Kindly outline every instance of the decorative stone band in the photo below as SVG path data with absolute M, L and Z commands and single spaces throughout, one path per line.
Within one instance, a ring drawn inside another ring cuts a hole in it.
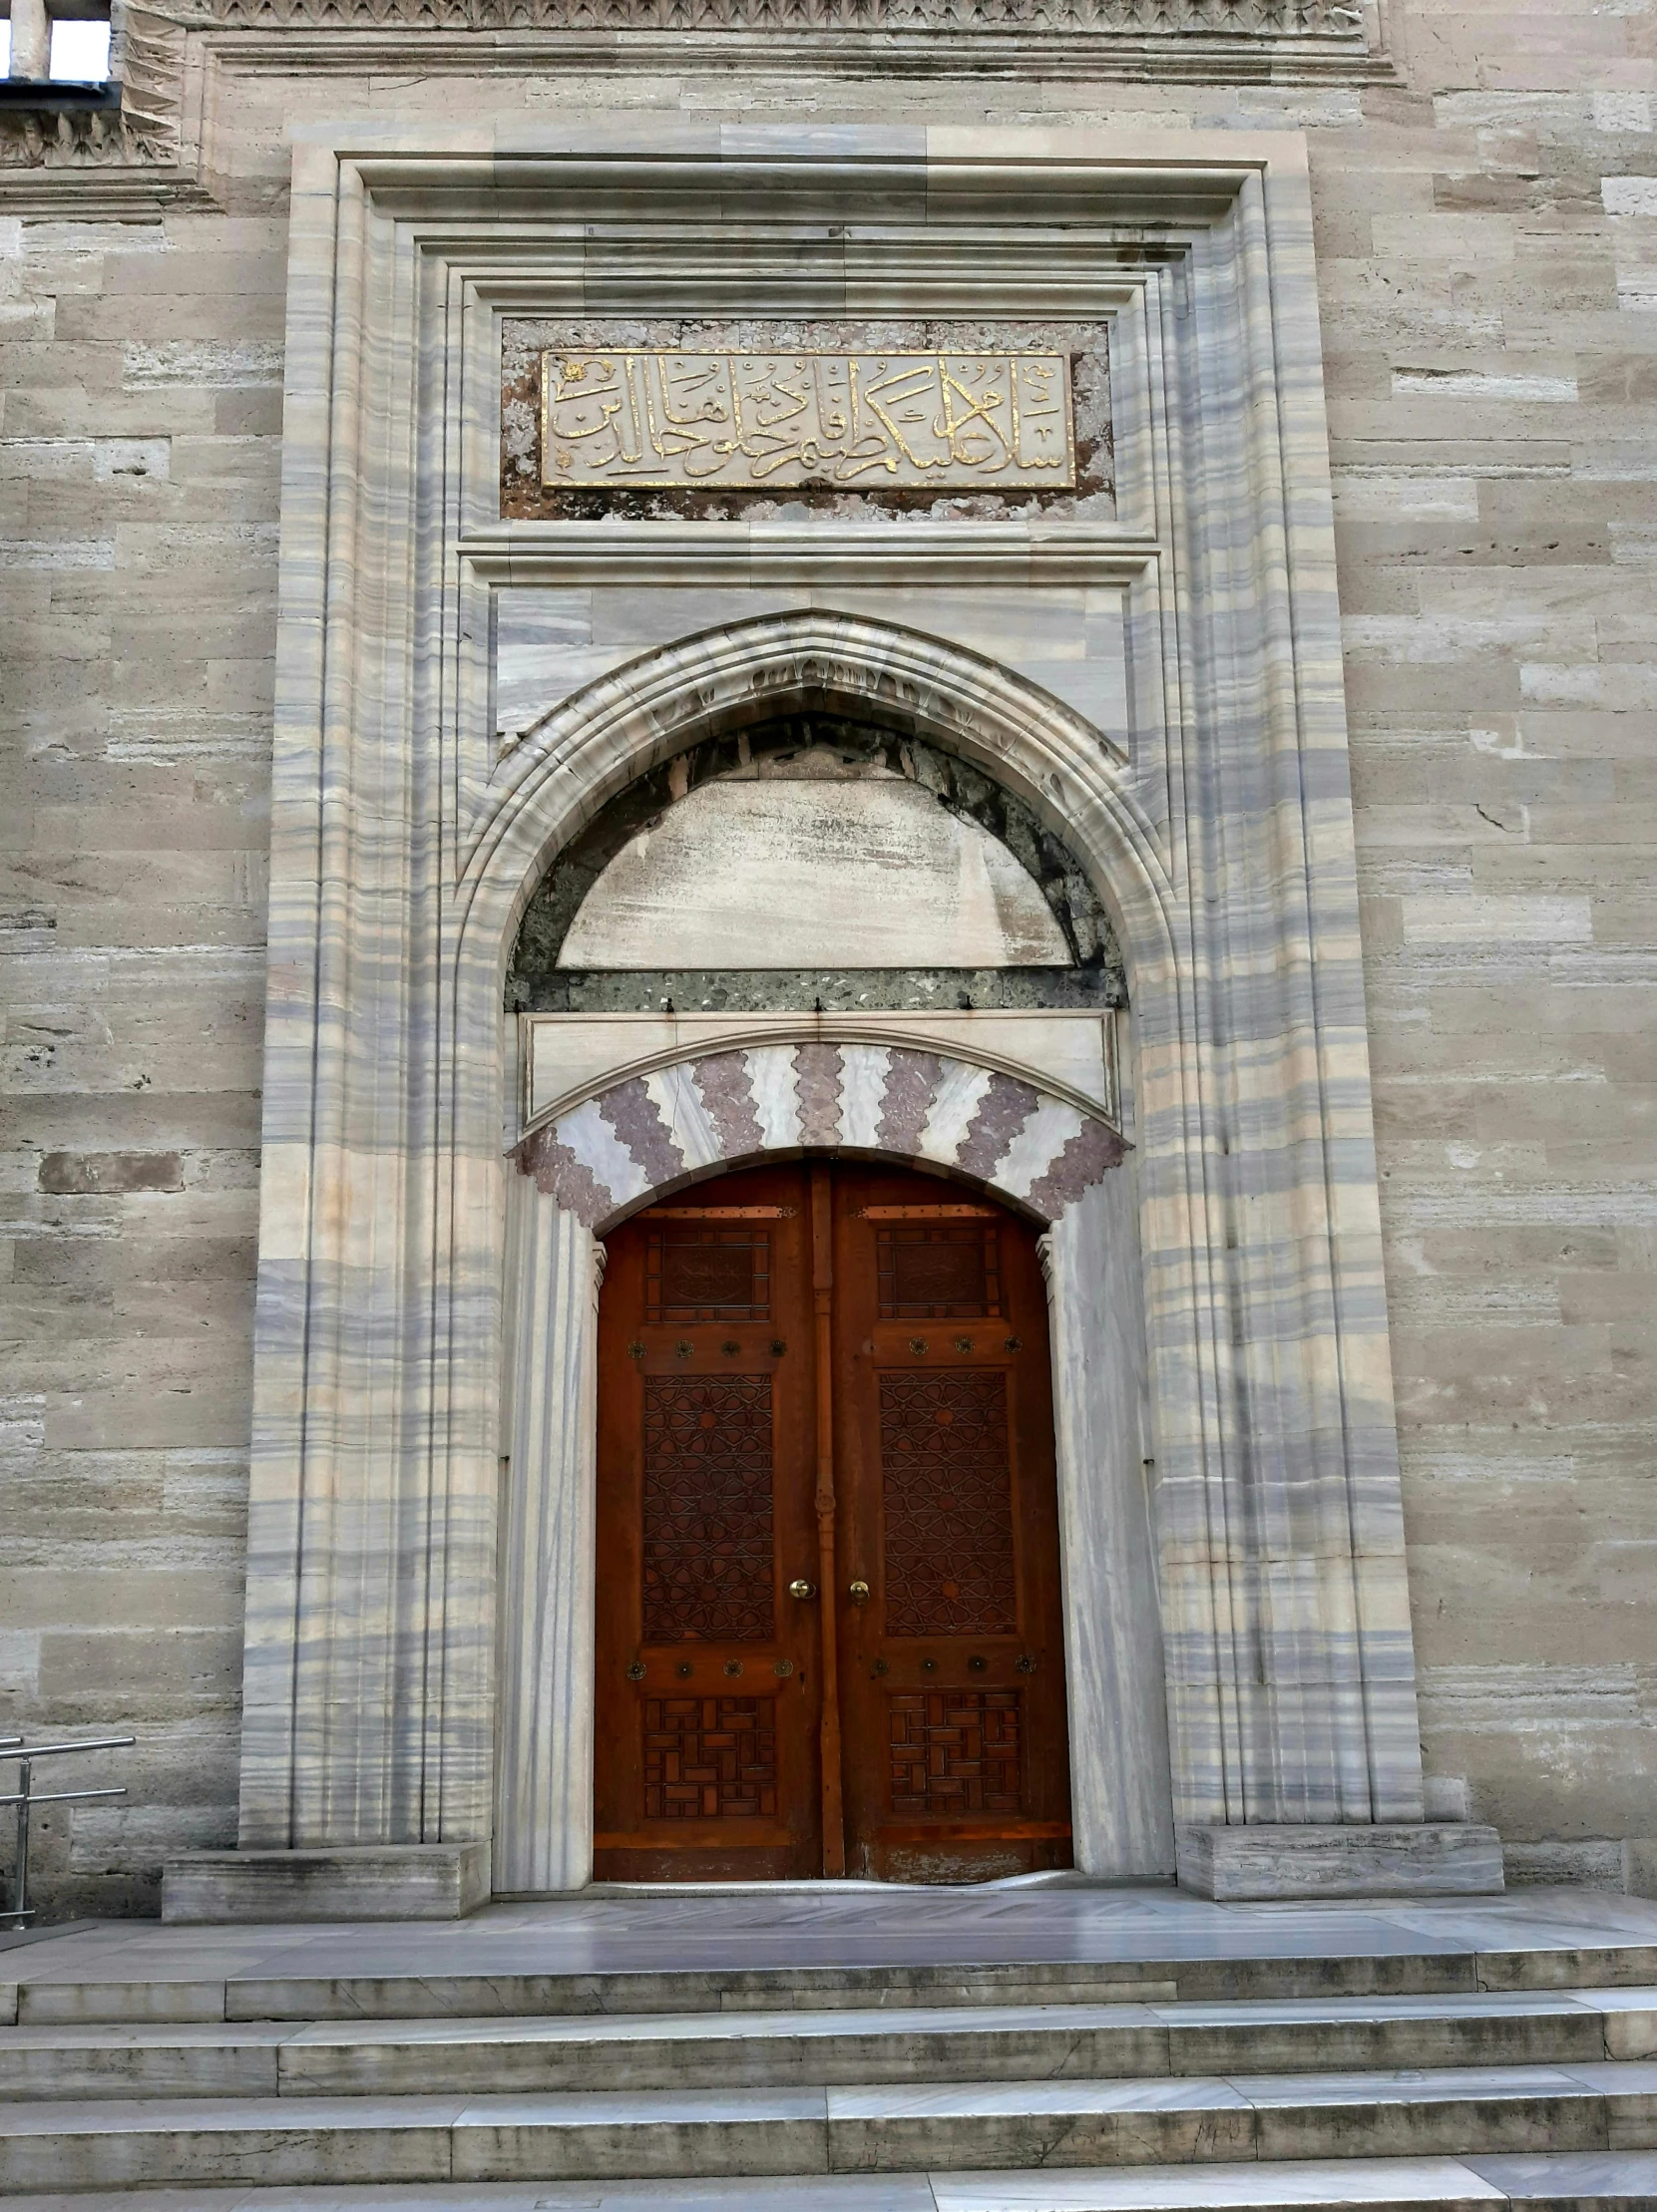
M 190 24 L 261 30 L 300 26 L 343 30 L 402 25 L 448 31 L 548 31 L 783 34 L 815 31 L 956 36 L 975 31 L 1005 31 L 1033 43 L 1064 33 L 1162 35 L 1205 33 L 1237 38 L 1270 33 L 1306 35 L 1332 31 L 1353 34 L 1362 11 L 1339 0 L 1047 0 L 1039 8 L 1028 0 L 700 0 L 692 12 L 676 0 L 174 0 L 180 19 Z
M 877 1153 L 959 1170 L 1049 1223 L 1121 1161 L 1128 1146 L 1110 1125 L 1017 1077 L 944 1055 L 892 1045 L 807 1042 L 710 1053 L 621 1081 L 526 1136 L 514 1153 L 520 1170 L 590 1229 L 602 1231 L 646 1195 L 692 1177 L 778 1152 L 825 1146 Z

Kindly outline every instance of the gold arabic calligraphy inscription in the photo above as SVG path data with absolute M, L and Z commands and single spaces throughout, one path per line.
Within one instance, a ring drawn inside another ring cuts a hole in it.
M 734 352 L 549 350 L 542 355 L 542 483 L 556 488 L 739 489 L 924 487 L 930 489 L 1072 488 L 1076 480 L 1068 363 L 1063 355 L 936 352 L 755 354 Z

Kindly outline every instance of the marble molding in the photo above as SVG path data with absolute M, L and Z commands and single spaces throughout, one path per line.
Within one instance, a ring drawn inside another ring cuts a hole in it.
M 508 1894 L 561 1892 L 582 1887 L 591 1877 L 595 1676 L 597 1377 L 597 1317 L 605 1255 L 587 1223 L 543 1194 L 532 1179 L 516 1178 L 509 1196 L 510 1357 L 501 1455 L 507 1469 L 502 1554 L 500 1706 L 495 1818 L 497 1887 Z
M 941 1011 L 732 1014 L 700 1013 L 529 1013 L 520 1018 L 526 1134 L 622 1079 L 681 1062 L 787 1042 L 876 1045 L 927 1056 L 963 1059 L 974 1066 L 1020 1077 L 1123 1133 L 1123 1104 L 1117 1079 L 1118 1031 L 1127 1029 L 1125 1013 L 1112 1012 L 951 1008 Z
M 975 764 L 1058 829 L 1111 908 L 1133 1002 L 1133 1184 L 1154 1567 L 1122 1572 L 1158 1605 L 1173 1818 L 1184 1825 L 1419 1823 L 1421 1775 L 1375 1173 L 1305 147 L 1292 135 L 851 129 L 792 134 L 596 117 L 576 131 L 406 139 L 392 125 L 300 135 L 292 199 L 263 1170 L 240 1842 L 264 1850 L 486 1838 L 518 1747 L 542 1742 L 536 1789 L 566 1790 L 580 1731 L 555 1725 L 587 1619 L 574 1585 L 503 1645 L 502 1551 L 586 1542 L 553 1492 L 500 1502 L 507 1341 L 576 1379 L 590 1356 L 584 1214 L 603 1224 L 603 1200 L 514 1199 L 515 1276 L 549 1288 L 506 1320 L 508 1150 L 521 1136 L 500 980 L 524 903 L 549 857 L 629 780 L 712 731 L 815 703 L 884 717 Z M 498 515 L 499 303 L 523 312 L 766 312 L 778 205 L 821 227 L 821 248 L 789 283 L 788 312 L 1108 315 L 1119 513 L 1113 524 L 502 525 Z M 1131 676 L 1127 727 L 1109 733 L 970 646 L 831 604 L 837 585 L 979 591 L 988 608 L 1038 584 L 1121 588 Z M 493 741 L 490 593 L 582 582 L 628 589 L 645 633 L 634 658 L 575 690 L 511 748 Z M 1139 1745 L 1153 1645 L 1122 1586 L 1069 1631 Z M 1119 1204 L 1120 1169 L 1052 1208 L 1055 1281 L 1081 1270 L 1082 1215 Z M 705 584 L 766 590 L 769 611 L 700 631 L 671 613 Z M 1104 1290 L 1078 1280 L 1055 1328 L 1060 1364 L 1087 1363 Z M 1075 1457 L 1127 1459 L 1126 1420 L 1067 1406 Z M 540 1411 L 539 1464 L 579 1483 L 586 1437 Z M 532 1880 L 570 1879 L 542 1831 Z M 1091 1497 L 1068 1516 L 1065 1541 L 1087 1548 Z M 644 268 L 629 242 L 642 222 L 657 242 Z M 840 1123 L 824 1096 L 805 1143 Z

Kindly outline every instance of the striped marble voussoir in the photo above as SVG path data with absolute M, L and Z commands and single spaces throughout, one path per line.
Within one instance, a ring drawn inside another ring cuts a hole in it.
M 1049 1223 L 1119 1163 L 1128 1147 L 1111 1125 L 1012 1074 L 944 1055 L 900 1046 L 842 1041 L 789 1043 L 713 1052 L 624 1079 L 529 1134 L 516 1149 L 517 1164 L 544 1192 L 591 1229 L 602 1231 L 648 1195 L 709 1172 L 772 1154 L 826 1147 L 888 1156 L 959 1171 Z

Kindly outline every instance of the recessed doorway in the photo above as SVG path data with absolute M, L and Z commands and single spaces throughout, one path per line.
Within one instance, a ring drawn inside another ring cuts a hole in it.
M 609 1237 L 599 1341 L 596 1872 L 600 1879 L 774 1879 L 839 1874 L 916 1881 L 979 1880 L 1070 1864 L 1069 1783 L 1047 1315 L 1034 1226 L 972 1190 L 908 1171 L 812 1159 L 732 1173 L 639 1213 Z

